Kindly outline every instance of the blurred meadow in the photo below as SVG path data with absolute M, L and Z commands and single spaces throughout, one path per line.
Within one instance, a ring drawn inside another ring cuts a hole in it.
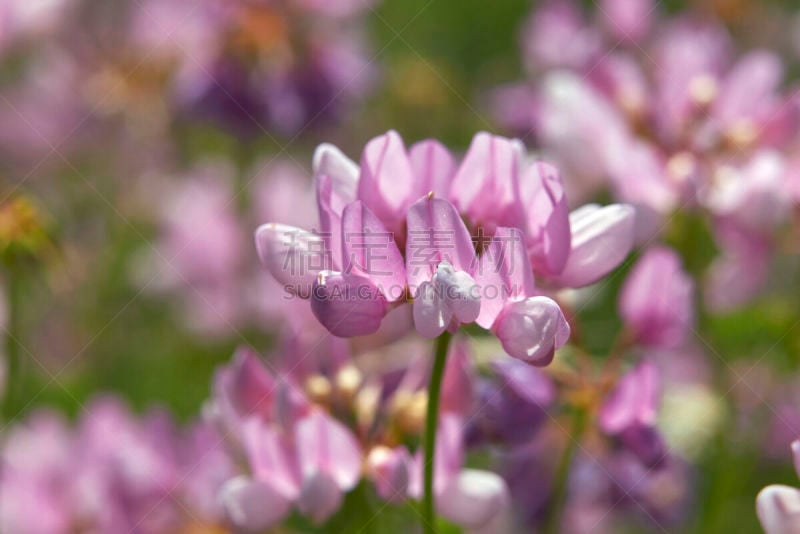
M 344 13 L 324 2 L 230 0 L 237 8 L 209 0 L 0 0 L 0 264 L 5 344 L 3 434 L 45 407 L 77 421 L 98 394 L 114 394 L 138 414 L 163 408 L 183 425 L 196 420 L 208 405 L 216 369 L 230 361 L 238 346 L 249 346 L 265 356 L 283 347 L 286 322 L 302 316 L 295 308 L 280 308 L 285 295 L 260 265 L 252 235 L 260 224 L 274 220 L 302 226 L 303 212 L 316 210 L 312 188 L 312 156 L 319 143 L 333 143 L 357 163 L 368 140 L 394 129 L 409 143 L 435 137 L 461 158 L 479 130 L 522 139 L 528 151 L 556 164 L 571 196 L 570 208 L 589 202 L 635 202 L 613 187 L 569 187 L 582 164 L 608 176 L 602 162 L 570 162 L 561 138 L 507 117 L 530 115 L 546 101 L 506 100 L 497 90 L 515 84 L 539 86 L 557 66 L 533 64 L 523 48 L 530 15 L 544 4 L 521 0 L 382 0 L 342 2 Z M 752 282 L 759 287 L 730 306 L 709 306 L 704 284 L 715 261 L 729 250 L 713 208 L 684 209 L 678 200 L 660 215 L 658 237 L 645 239 L 603 282 L 568 294 L 564 302 L 581 302 L 566 314 L 572 328 L 571 344 L 560 349 L 553 367 L 570 366 L 584 353 L 598 369 L 616 350 L 628 327 L 617 303 L 621 289 L 652 239 L 675 251 L 695 288 L 690 342 L 668 349 L 622 342 L 635 358 L 682 350 L 663 390 L 658 426 L 670 447 L 678 443 L 687 475 L 674 484 L 651 488 L 648 498 L 682 502 L 663 517 L 654 512 L 597 529 L 603 532 L 759 532 L 753 499 L 768 484 L 800 486 L 789 445 L 800 433 L 800 185 L 787 186 L 785 216 L 771 227 L 763 248 L 747 249 L 742 256 L 765 258 L 760 282 L 738 273 L 718 274 L 724 296 Z M 692 13 L 727 30 L 735 57 L 762 47 L 775 53 L 783 67 L 782 95 L 800 114 L 800 11 L 792 1 L 698 0 L 655 2 L 656 16 L 666 20 Z M 401 509 L 370 526 L 344 521 L 312 526 L 295 513 L 280 531 L 357 532 L 381 527 L 407 530 L 419 520 Z M 609 40 L 607 54 L 625 50 L 648 64 L 647 34 L 639 41 Z M 770 143 L 792 169 L 800 169 L 799 136 L 786 143 Z M 589 159 L 596 151 L 587 145 L 607 132 L 601 117 L 597 128 L 571 147 Z M 467 463 L 494 471 L 494 452 L 478 449 L 467 452 Z M 598 13 L 594 1 L 569 3 L 586 14 Z M 550 532 L 591 532 L 590 526 L 576 523 Z M 594 108 L 577 103 L 568 116 L 593 115 Z M 545 532 L 541 524 L 496 531 Z M 359 514 L 352 492 L 342 513 Z M 552 408 L 559 418 L 571 409 Z

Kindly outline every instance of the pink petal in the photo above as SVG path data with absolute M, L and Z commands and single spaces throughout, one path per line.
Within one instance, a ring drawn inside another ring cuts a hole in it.
M 603 44 L 599 29 L 588 24 L 581 10 L 571 1 L 560 0 L 542 3 L 533 13 L 525 28 L 522 45 L 525 57 L 531 68 L 541 65 L 582 69 L 590 59 L 600 51 Z
M 455 319 L 464 324 L 473 322 L 479 315 L 481 303 L 479 289 L 471 276 L 464 271 L 455 271 L 449 263 L 441 262 L 432 281 L 439 292 L 438 296 L 442 297 L 446 306 L 451 310 Z
M 320 410 L 313 410 L 310 415 L 299 422 L 295 429 L 295 442 L 297 446 L 298 459 L 304 478 L 308 479 L 318 473 L 327 473 L 341 491 L 348 491 L 356 485 L 361 477 L 362 452 L 357 440 L 348 428 Z
M 450 196 L 460 211 L 466 213 L 475 226 L 485 226 L 488 232 L 492 234 L 495 225 L 512 226 L 520 226 L 522 210 L 519 201 L 519 188 L 518 183 L 521 160 L 524 154 L 524 148 L 519 141 L 491 135 L 485 132 L 480 132 L 474 136 L 471 144 L 451 184 Z
M 472 364 L 469 357 L 469 345 L 465 341 L 456 339 L 448 355 L 442 385 L 440 407 L 441 412 L 450 412 L 464 416 L 472 410 L 473 396 L 473 373 Z
M 378 495 L 383 499 L 390 502 L 403 502 L 407 497 L 410 475 L 411 457 L 407 449 L 402 446 L 393 449 L 383 446 L 377 446 L 371 450 L 367 460 L 367 466 L 370 477 L 374 482 Z
M 643 426 L 655 426 L 660 398 L 660 381 L 657 368 L 652 362 L 645 360 L 623 376 L 613 391 L 603 404 L 599 414 L 599 424 L 603 431 L 612 434 L 617 434 L 630 427 Z
M 473 322 L 480 313 L 480 292 L 476 283 L 467 273 L 454 271 L 448 262 L 441 262 L 430 282 L 423 282 L 416 295 L 413 306 L 414 322 L 418 332 L 424 337 L 430 338 L 438 336 L 451 325 L 455 328 L 459 325 Z
M 440 262 L 445 261 L 450 263 L 456 271 L 471 273 L 477 266 L 477 260 L 472 240 L 462 219 L 452 204 L 446 200 L 426 195 L 409 207 L 407 217 L 406 266 L 409 290 L 413 296 L 422 282 L 431 280 Z
M 693 281 L 683 270 L 679 256 L 670 249 L 657 246 L 649 249 L 638 261 L 628 276 L 620 292 L 619 308 L 622 319 L 640 343 L 650 346 L 669 348 L 677 347 L 684 342 L 691 326 L 693 315 Z
M 659 68 L 654 72 L 657 90 L 654 108 L 656 124 L 662 136 L 668 139 L 674 139 L 681 134 L 691 116 L 696 113 L 698 104 L 697 91 L 692 89 L 698 80 L 706 80 L 708 87 L 705 91 L 707 95 L 701 95 L 701 105 L 707 105 L 709 98 L 713 100 L 722 70 L 729 64 L 732 47 L 730 37 L 723 26 L 712 22 L 708 23 L 689 18 L 679 18 L 666 26 L 655 41 L 653 49 L 654 59 Z
M 648 34 L 654 17 L 657 11 L 654 0 L 603 0 L 598 9 L 605 25 L 615 39 L 630 42 L 637 42 Z
M 307 416 L 311 409 L 312 405 L 298 385 L 292 380 L 290 376 L 282 375 L 277 381 L 275 396 L 273 416 L 274 421 L 279 425 L 282 430 L 287 432 L 293 428 L 297 421 Z M 299 365 L 296 361 L 290 365 Z
M 221 489 L 219 498 L 229 519 L 237 528 L 252 532 L 258 532 L 272 527 L 284 519 L 289 514 L 290 502 L 284 496 L 274 490 L 269 484 L 243 476 L 239 476 L 226 482 Z
M 550 405 L 556 398 L 557 393 L 555 385 L 550 376 L 538 368 L 530 366 L 519 360 L 505 358 L 492 361 L 491 366 L 503 381 L 504 386 L 508 387 L 522 399 L 530 403 L 544 407 Z
M 242 441 L 253 476 L 262 481 L 289 500 L 295 499 L 300 492 L 300 476 L 294 457 L 290 452 L 287 442 L 276 429 L 257 419 L 248 419 L 242 427 Z
M 409 148 L 409 156 L 416 180 L 420 184 L 417 188 L 417 197 L 432 192 L 438 197 L 447 199 L 450 188 L 450 183 L 455 172 L 455 160 L 447 148 L 439 142 L 431 139 L 416 143 Z
M 319 471 L 311 474 L 305 479 L 301 493 L 297 501 L 297 506 L 300 513 L 311 518 L 315 524 L 321 524 L 336 512 L 341 505 L 343 498 L 343 491 L 332 477 L 324 472 Z
M 614 190 L 615 198 L 639 207 L 645 207 L 659 214 L 667 214 L 674 208 L 684 185 L 691 185 L 697 171 L 693 159 L 686 154 L 686 174 L 681 175 L 682 183 L 676 183 L 676 179 L 667 173 L 668 162 L 653 145 L 632 138 L 621 151 L 615 152 L 609 163 L 609 172 Z
M 359 167 L 336 147 L 326 143 L 318 146 L 314 154 L 313 163 L 316 197 L 320 223 L 320 233 L 326 242 L 326 249 L 331 255 L 332 268 L 341 268 L 341 215 L 345 206 L 356 199 L 358 185 Z
M 335 213 L 341 213 L 345 205 L 355 200 L 358 186 L 359 166 L 340 151 L 337 147 L 331 144 L 323 143 L 315 150 L 313 158 L 313 172 L 315 180 L 319 180 L 323 176 L 327 176 L 331 183 L 334 201 L 331 206 Z
M 784 485 L 771 485 L 763 488 L 756 498 L 756 511 L 762 526 L 766 534 L 791 534 L 800 531 L 800 490 Z
M 751 119 L 760 112 L 776 105 L 776 93 L 783 79 L 783 68 L 781 60 L 774 54 L 764 51 L 752 51 L 741 58 L 729 72 L 723 81 L 712 111 L 715 117 L 721 122 L 723 127 L 735 126 L 738 121 Z
M 728 311 L 744 305 L 756 296 L 763 288 L 767 281 L 771 260 L 770 243 L 762 237 L 743 230 L 737 224 L 719 224 L 715 229 L 716 243 L 723 251 L 713 262 L 707 273 L 704 298 L 707 306 L 714 312 Z
M 345 271 L 368 278 L 377 286 L 388 302 L 393 302 L 405 296 L 405 275 L 404 260 L 397 246 L 393 234 L 389 232 L 379 219 L 360 201 L 356 201 L 345 207 L 342 217 L 342 255 Z
M 526 231 L 530 248 L 531 258 L 534 267 L 552 275 L 558 274 L 563 270 L 569 254 L 571 238 L 569 218 L 569 210 L 561 176 L 556 168 L 544 162 L 535 162 L 526 169 L 520 180 L 520 193 L 527 217 Z
M 534 276 L 525 247 L 524 237 L 518 229 L 499 227 L 481 256 L 478 269 L 475 275 L 476 281 L 480 288 L 481 298 L 480 313 L 475 322 L 484 328 L 490 328 L 508 300 L 523 297 L 533 296 L 535 292 Z
M 492 329 L 501 342 L 505 351 L 511 356 L 533 365 L 542 366 L 551 363 L 556 350 L 565 344 L 569 337 L 570 327 L 557 303 L 548 297 L 536 296 L 520 301 L 509 303 L 497 319 Z
M 320 236 L 323 240 L 326 253 L 330 254 L 330 260 L 331 268 L 341 268 L 342 262 L 341 252 L 342 248 L 341 237 L 341 218 L 345 203 L 343 199 L 339 197 L 334 188 L 332 180 L 329 176 L 323 175 L 316 180 L 316 194 L 320 225 Z
M 257 252 L 262 265 L 266 267 L 272 276 L 288 290 L 304 298 L 308 298 L 310 290 L 317 275 L 323 270 L 331 268 L 330 259 L 325 253 L 325 243 L 319 235 L 297 228 L 285 225 L 268 223 L 261 226 L 255 231 L 255 240 Z
M 275 382 L 272 376 L 260 360 L 258 354 L 248 347 L 240 347 L 234 355 L 233 360 L 224 370 L 231 377 L 224 386 L 224 390 L 218 393 L 227 396 L 235 409 L 241 416 L 270 413 L 272 407 L 275 387 Z
M 587 81 L 576 74 L 563 71 L 549 73 L 544 79 L 541 92 L 542 101 L 537 126 L 537 133 L 548 152 L 568 170 L 570 178 L 567 182 L 569 199 L 577 194 L 584 197 L 605 185 L 609 162 L 627 146 L 630 135 L 625 118 L 601 93 Z
M 441 496 L 443 491 L 455 478 L 463 465 L 464 455 L 463 432 L 464 428 L 462 418 L 454 414 L 444 412 L 439 415 L 439 423 L 435 448 L 434 477 L 434 492 L 437 496 Z M 418 499 L 422 497 L 423 483 L 423 453 L 421 449 L 414 456 L 409 487 L 409 495 Z
M 479 529 L 487 524 L 510 507 L 510 498 L 508 489 L 503 478 L 492 472 L 472 469 L 464 469 L 445 487 L 440 498 L 436 501 L 439 512 L 449 520 L 468 529 Z
M 311 307 L 315 316 L 324 327 L 336 337 L 350 337 L 368 335 L 377 331 L 387 310 L 386 301 L 377 288 L 369 279 L 360 276 L 324 271 L 318 276 L 312 289 Z
M 572 231 L 572 248 L 565 268 L 555 280 L 564 287 L 581 287 L 595 282 L 607 274 L 621 263 L 627 256 L 633 246 L 635 210 L 628 205 L 614 204 L 603 207 L 595 205 L 586 205 L 571 213 L 570 220 Z
M 397 230 L 402 220 L 405 209 L 413 199 L 416 192 L 416 184 L 410 162 L 402 139 L 397 132 L 391 130 L 385 134 L 373 139 L 365 146 L 361 161 L 361 171 L 358 186 L 358 196 L 390 229 Z
M 415 328 L 420 335 L 426 338 L 431 339 L 435 338 L 442 334 L 451 322 L 452 318 L 452 311 L 437 294 L 437 289 L 433 283 L 425 281 L 419 288 L 413 302 L 413 316 Z

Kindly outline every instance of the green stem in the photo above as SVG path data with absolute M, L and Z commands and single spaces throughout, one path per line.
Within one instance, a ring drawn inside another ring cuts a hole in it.
M 435 447 L 441 386 L 444 374 L 447 354 L 452 335 L 446 331 L 436 339 L 434 352 L 435 356 L 428 390 L 428 394 L 424 440 L 424 490 L 422 515 L 423 523 L 423 531 L 427 534 L 435 534 L 435 516 L 434 512 L 435 508 L 433 486 L 434 476 Z
M 5 391 L 2 409 L 4 419 L 8 421 L 13 415 L 13 411 L 17 391 L 20 387 L 21 376 L 20 375 L 21 365 L 18 340 L 20 335 L 19 320 L 19 312 L 21 296 L 20 278 L 13 264 L 6 269 L 5 283 L 7 316 L 7 324 L 5 328 L 5 363 L 6 367 L 4 380 Z
M 544 532 L 554 534 L 560 532 L 561 517 L 566 501 L 569 477 L 573 458 L 585 431 L 587 418 L 585 410 L 578 408 L 573 415 L 572 430 L 568 438 L 568 442 L 561 458 L 557 469 L 549 513 L 546 522 Z

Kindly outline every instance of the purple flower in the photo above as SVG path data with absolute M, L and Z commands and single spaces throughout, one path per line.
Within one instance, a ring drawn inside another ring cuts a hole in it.
M 657 465 L 665 458 L 665 446 L 655 427 L 660 396 L 660 382 L 657 369 L 654 364 L 648 361 L 643 361 L 621 378 L 615 388 L 602 405 L 598 417 L 598 424 L 605 433 L 618 437 L 623 445 L 646 465 Z

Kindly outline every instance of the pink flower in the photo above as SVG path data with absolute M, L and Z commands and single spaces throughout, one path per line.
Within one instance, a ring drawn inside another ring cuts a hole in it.
M 680 258 L 675 252 L 664 247 L 653 247 L 646 252 L 633 268 L 621 290 L 619 303 L 620 315 L 639 343 L 649 346 L 668 348 L 672 348 L 682 345 L 692 324 L 693 318 L 693 283 L 690 277 L 683 271 Z
M 658 371 L 654 364 L 648 361 L 643 361 L 621 378 L 616 387 L 602 405 L 598 417 L 598 424 L 605 433 L 618 437 L 624 446 L 646 464 L 653 465 L 660 463 L 666 456 L 664 445 L 655 428 L 661 392 Z
M 628 206 L 587 207 L 570 215 L 561 177 L 555 168 L 542 162 L 528 160 L 521 142 L 478 132 L 459 165 L 445 147 L 431 139 L 414 145 L 407 151 L 398 133 L 391 131 L 370 141 L 364 149 L 360 167 L 331 145 L 320 145 L 313 159 L 320 223 L 319 233 L 268 224 L 256 230 L 257 249 L 264 266 L 293 293 L 309 300 L 316 318 L 334 335 L 345 337 L 366 335 L 377 331 L 386 313 L 411 299 L 416 330 L 425 337 L 434 337 L 475 321 L 501 335 L 508 350 L 518 357 L 544 364 L 565 341 L 569 331 L 557 304 L 534 289 L 533 271 L 545 278 L 549 287 L 576 287 L 593 283 L 616 267 L 625 257 L 633 244 L 633 212 Z M 513 280 L 494 242 L 511 238 L 519 245 L 513 261 L 517 268 Z M 486 299 L 487 288 L 496 293 Z
M 320 410 L 311 410 L 308 414 L 297 421 L 289 435 L 284 434 L 270 425 L 256 419 L 249 420 L 244 428 L 244 443 L 252 473 L 251 477 L 239 477 L 229 480 L 222 489 L 221 497 L 230 518 L 238 527 L 250 530 L 261 530 L 270 527 L 285 518 L 292 504 L 317 523 L 322 523 L 339 508 L 344 493 L 354 488 L 360 479 L 362 455 L 359 445 L 352 433 L 343 425 Z
M 221 446 L 223 439 L 204 423 L 195 423 L 184 432 L 178 430 L 167 413 L 159 410 L 136 418 L 119 399 L 107 396 L 93 400 L 86 405 L 77 425 L 72 426 L 54 414 L 37 411 L 26 421 L 11 428 L 1 452 L 3 468 L 0 472 L 0 527 L 3 531 L 36 534 L 43 532 L 58 534 L 78 531 L 89 526 L 99 532 L 139 530 L 146 532 L 175 532 L 189 527 L 189 516 L 193 524 L 217 524 L 224 518 L 216 502 L 216 495 L 222 484 L 234 474 L 233 464 Z

